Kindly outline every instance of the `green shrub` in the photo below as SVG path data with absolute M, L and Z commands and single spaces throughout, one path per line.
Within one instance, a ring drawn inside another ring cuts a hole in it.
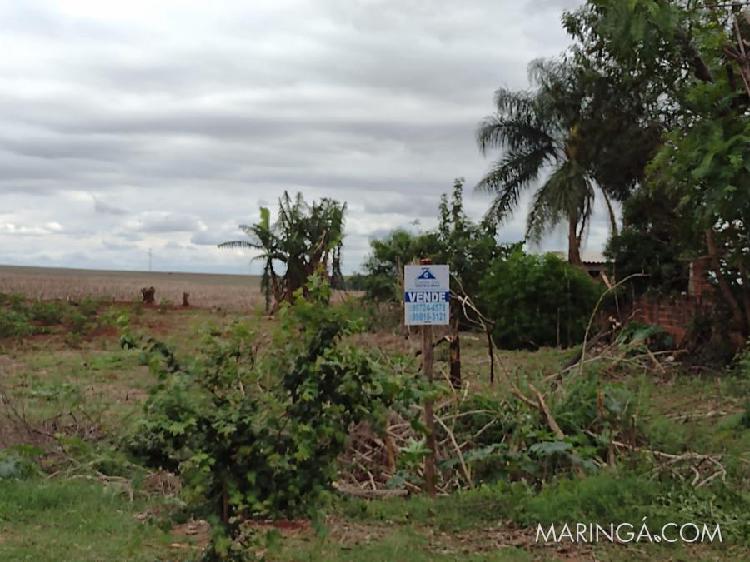
M 0 338 L 21 337 L 27 336 L 33 334 L 33 328 L 25 314 L 11 309 L 0 308 Z
M 0 480 L 23 480 L 31 478 L 37 475 L 41 472 L 37 464 L 35 459 L 40 455 L 42 451 L 34 447 L 26 445 L 21 445 L 9 448 L 0 451 Z
M 342 345 L 339 338 L 351 323 L 327 303 L 327 296 L 315 297 L 328 289 L 312 285 L 308 298 L 280 310 L 280 325 L 270 350 L 258 357 L 252 333 L 242 324 L 235 324 L 226 334 L 208 336 L 197 357 L 186 360 L 176 357 L 166 345 L 152 340 L 146 346 L 148 364 L 161 380 L 145 406 L 145 415 L 127 441 L 129 449 L 150 464 L 178 471 L 184 479 L 187 499 L 194 505 L 218 513 L 226 524 L 234 517 L 300 516 L 310 513 L 335 476 L 336 459 L 343 450 L 350 426 L 367 419 L 376 427 L 384 419 L 386 410 L 407 386 L 403 378 L 393 376 L 363 351 Z M 133 343 L 131 338 L 122 341 L 129 347 Z
M 741 417 L 739 421 L 739 426 L 746 429 L 750 429 L 750 401 L 745 403 L 744 410 Z
M 25 299 L 23 295 L 15 293 L 8 294 L 4 293 L 0 293 L 0 305 L 5 306 L 16 311 L 24 311 L 26 307 Z
M 674 342 L 672 336 L 667 333 L 662 327 L 655 325 L 636 322 L 628 322 L 617 335 L 617 343 L 623 345 L 628 345 L 640 348 L 641 352 L 645 347 L 654 350 L 666 350 L 674 347 Z
M 37 301 L 32 304 L 29 309 L 29 316 L 31 320 L 48 326 L 61 324 L 65 318 L 67 305 L 61 302 L 56 301 L 50 302 Z
M 81 314 L 86 317 L 91 318 L 96 316 L 99 308 L 101 305 L 101 300 L 90 297 L 86 297 L 79 303 L 78 308 Z
M 70 307 L 66 314 L 64 321 L 69 330 L 69 333 L 79 336 L 84 333 L 87 329 L 89 318 L 76 307 Z
M 493 336 L 498 345 L 508 348 L 533 348 L 556 345 L 571 346 L 581 341 L 594 306 L 603 291 L 603 287 L 591 279 L 588 274 L 551 254 L 541 256 L 524 254 L 520 249 L 512 252 L 508 258 L 495 260 L 484 279 L 480 282 L 480 301 L 489 318 L 495 322 Z

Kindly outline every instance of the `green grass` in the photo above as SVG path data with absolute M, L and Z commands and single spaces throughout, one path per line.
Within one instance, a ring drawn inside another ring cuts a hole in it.
M 492 551 L 477 553 L 468 552 L 467 544 L 448 544 L 431 541 L 427 529 L 407 528 L 388 529 L 386 535 L 374 540 L 363 539 L 359 544 L 342 544 L 338 541 L 325 538 L 318 538 L 312 541 L 290 540 L 271 550 L 268 554 L 268 561 L 289 562 L 385 562 L 436 562 L 461 560 L 467 562 L 531 562 L 534 558 L 520 547 L 499 548 Z
M 174 552 L 169 551 L 170 536 L 155 526 L 139 522 L 135 516 L 145 506 L 140 502 L 131 502 L 116 490 L 109 490 L 96 483 L 79 480 L 0 480 L 0 560 L 44 562 L 77 562 L 115 560 L 147 561 L 174 559 Z
M 509 529 L 532 528 L 538 523 L 574 521 L 638 521 L 645 515 L 655 522 L 665 518 L 712 521 L 723 516 L 731 541 L 722 547 L 669 547 L 650 545 L 633 548 L 597 546 L 596 559 L 617 562 L 636 560 L 750 560 L 746 513 L 750 512 L 750 430 L 741 423 L 750 382 L 730 373 L 699 375 L 673 369 L 663 377 L 593 364 L 602 382 L 615 382 L 632 392 L 638 423 L 651 447 L 670 452 L 691 451 L 721 453 L 728 473 L 726 486 L 716 481 L 701 491 L 651 479 L 641 462 L 622 460 L 615 471 L 607 470 L 582 478 L 552 480 L 541 490 L 531 490 L 519 483 L 500 483 L 433 499 L 422 496 L 376 501 L 337 499 L 327 511 L 333 520 L 326 533 L 286 537 L 268 551 L 269 561 L 430 561 L 434 560 L 495 561 L 566 560 L 550 549 L 488 546 L 479 539 L 490 537 L 502 544 Z M 137 513 L 159 506 L 160 498 L 142 498 L 132 502 L 115 488 L 80 479 L 38 478 L 24 481 L 0 480 L 0 560 L 66 561 L 111 560 L 175 560 L 189 556 L 190 551 L 168 547 L 177 540 L 159 527 L 137 521 Z M 100 416 L 106 442 L 111 446 L 125 427 L 140 414 L 146 391 L 155 381 L 135 352 L 122 351 L 113 335 L 83 341 L 79 349 L 70 349 L 59 337 L 19 343 L 8 351 L 14 366 L 3 371 L 3 386 L 20 401 L 31 420 L 49 418 L 78 405 Z M 553 410 L 559 403 L 549 377 L 574 351 L 544 349 L 534 352 L 500 352 L 495 385 L 488 383 L 488 361 L 482 336 L 461 337 L 464 376 L 472 393 L 503 399 L 509 394 L 509 381 L 531 381 L 546 395 Z M 183 355 L 195 348 L 197 334 L 212 325 L 221 326 L 248 315 L 195 309 L 161 314 L 154 309 L 131 315 L 131 327 L 169 342 Z M 112 462 L 96 464 L 98 470 L 115 475 L 127 461 L 109 456 L 92 446 L 91 451 L 67 451 L 85 461 L 100 454 Z M 442 346 L 435 363 L 438 374 L 448 369 Z M 340 530 L 340 521 L 352 522 L 356 531 Z M 571 373 L 561 384 L 570 389 L 576 375 Z M 258 330 L 265 330 L 274 323 L 258 319 Z M 717 409 L 725 413 L 715 416 L 703 415 Z

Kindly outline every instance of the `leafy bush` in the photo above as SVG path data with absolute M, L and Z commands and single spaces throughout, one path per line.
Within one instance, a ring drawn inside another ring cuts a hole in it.
M 741 417 L 739 421 L 740 426 L 746 429 L 750 429 L 750 400 L 745 405 L 744 410 Z
M 86 297 L 79 303 L 78 307 L 80 312 L 83 316 L 89 317 L 95 317 L 101 304 L 101 300 L 90 297 Z
M 83 299 L 79 304 L 70 304 L 60 301 L 37 301 L 29 303 L 20 295 L 10 295 L 0 294 L 0 338 L 15 337 L 23 337 L 35 334 L 51 333 L 50 326 L 65 326 L 67 330 L 65 336 L 68 341 L 78 340 L 93 327 L 97 325 L 97 313 L 102 301 L 90 298 Z M 106 323 L 114 315 L 110 313 L 101 319 Z
M 687 290 L 689 274 L 689 265 L 686 259 L 680 259 L 679 250 L 675 250 L 674 237 L 669 237 L 665 240 L 659 240 L 651 233 L 642 231 L 631 225 L 624 229 L 620 234 L 609 241 L 606 253 L 615 263 L 619 277 L 623 279 L 631 275 L 644 273 L 647 277 L 634 278 L 631 284 L 638 293 L 647 291 L 666 294 L 678 294 Z
M 82 335 L 86 330 L 88 325 L 89 319 L 86 315 L 79 310 L 73 307 L 70 307 L 66 314 L 64 321 L 65 325 L 69 328 L 71 334 Z
M 528 255 L 517 249 L 506 259 L 494 261 L 487 274 L 480 284 L 480 298 L 483 308 L 495 323 L 493 335 L 497 344 L 507 348 L 534 348 L 542 346 L 557 345 L 571 346 L 581 341 L 594 305 L 604 289 L 583 271 L 550 254 L 542 256 Z
M 281 321 L 271 349 L 259 356 L 252 333 L 243 324 L 236 324 L 225 334 L 208 336 L 198 356 L 192 360 L 179 359 L 163 343 L 151 341 L 146 344 L 149 363 L 160 379 L 145 407 L 145 415 L 128 439 L 128 448 L 151 464 L 180 472 L 186 485 L 187 497 L 194 506 L 207 508 L 220 515 L 224 523 L 234 525 L 238 518 L 278 516 L 292 517 L 310 513 L 335 476 L 335 461 L 343 450 L 350 426 L 367 419 L 376 426 L 388 408 L 406 388 L 404 380 L 389 376 L 379 364 L 361 350 L 341 345 L 340 338 L 349 325 L 334 307 L 327 307 L 327 286 L 311 284 L 309 298 L 281 308 Z M 132 337 L 123 341 L 132 346 Z
M 31 320 L 48 326 L 61 324 L 65 318 L 67 306 L 63 303 L 57 301 L 49 302 L 37 301 L 32 304 L 29 309 L 29 316 Z
M 0 308 L 0 338 L 17 337 L 23 337 L 33 334 L 33 328 L 24 314 L 13 310 Z
M 36 476 L 41 472 L 35 460 L 42 452 L 41 450 L 31 446 L 25 445 L 20 445 L 9 448 L 0 451 L 0 480 L 24 480 Z
M 384 239 L 370 241 L 371 253 L 364 265 L 366 275 L 359 277 L 358 282 L 366 292 L 369 299 L 377 301 L 391 301 L 400 302 L 402 298 L 399 280 L 401 273 L 399 269 L 421 257 L 433 256 L 439 254 L 441 247 L 437 236 L 434 232 L 417 234 L 401 229 L 397 229 L 388 234 Z

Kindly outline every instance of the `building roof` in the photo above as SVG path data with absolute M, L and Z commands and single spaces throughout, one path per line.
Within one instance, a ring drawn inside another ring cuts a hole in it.
M 606 264 L 608 261 L 606 257 L 600 252 L 590 251 L 581 251 L 581 259 L 584 264 Z M 567 261 L 567 251 L 555 250 L 548 253 L 551 253 Z

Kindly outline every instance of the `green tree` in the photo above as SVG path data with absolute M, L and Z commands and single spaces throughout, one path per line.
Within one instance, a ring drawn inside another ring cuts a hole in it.
M 641 273 L 647 277 L 634 277 L 630 284 L 638 293 L 647 292 L 666 294 L 680 294 L 688 289 L 690 254 L 695 245 L 693 221 L 679 212 L 679 201 L 675 200 L 673 192 L 652 185 L 635 192 L 625 203 L 623 209 L 623 221 L 625 225 L 621 233 L 609 241 L 605 253 L 614 264 L 615 275 L 620 279 Z
M 438 252 L 431 256 L 434 262 L 448 265 L 451 273 L 451 289 L 453 296 L 450 306 L 450 381 L 455 388 L 461 388 L 460 331 L 461 326 L 476 329 L 476 325 L 468 322 L 461 299 L 468 298 L 477 306 L 480 281 L 495 259 L 505 256 L 508 250 L 507 246 L 498 244 L 496 237 L 496 222 L 486 219 L 477 225 L 471 221 L 465 213 L 463 201 L 464 178 L 457 178 L 454 182 L 453 190 L 450 199 L 446 193 L 442 195 L 439 210 L 439 222 L 436 234 L 438 245 Z
M 371 252 L 364 265 L 367 278 L 365 284 L 368 297 L 376 301 L 384 301 L 399 302 L 403 299 L 401 283 L 404 265 L 407 265 L 422 257 L 434 257 L 439 251 L 439 242 L 435 233 L 421 233 L 415 234 L 403 229 L 396 229 L 382 239 L 375 239 L 370 242 Z
M 649 166 L 649 181 L 655 188 L 670 192 L 670 198 L 678 202 L 677 213 L 691 220 L 700 241 L 693 248 L 694 255 L 708 254 L 719 292 L 731 315 L 733 327 L 747 334 L 750 323 L 750 256 L 747 251 L 749 236 L 747 222 L 750 215 L 750 170 L 746 164 L 750 156 L 750 61 L 747 57 L 748 24 L 747 11 L 741 10 L 739 4 L 702 1 L 683 2 L 655 0 L 635 0 L 628 2 L 613 0 L 588 1 L 582 9 L 564 16 L 566 27 L 580 43 L 583 50 L 603 68 L 610 68 L 619 74 L 629 73 L 640 80 L 643 88 L 660 94 L 655 107 L 667 129 L 662 147 Z
M 582 340 L 589 317 L 603 287 L 594 281 L 583 271 L 551 254 L 540 256 L 526 254 L 518 247 L 508 258 L 495 260 L 482 280 L 480 286 L 481 303 L 494 323 L 493 336 L 498 345 L 508 348 L 533 348 L 557 345 L 568 346 L 576 344 Z
M 220 243 L 219 248 L 247 248 L 261 251 L 255 259 L 264 261 L 262 287 L 266 296 L 266 308 L 268 312 L 272 293 L 274 300 L 273 311 L 282 301 L 290 302 L 298 289 L 305 291 L 306 284 L 311 275 L 318 271 L 331 275 L 332 286 L 342 286 L 341 255 L 346 204 L 327 198 L 307 205 L 300 192 L 293 200 L 286 191 L 279 200 L 278 219 L 274 224 L 270 224 L 270 211 L 262 206 L 260 222 L 252 225 L 239 225 L 241 229 L 250 239 Z M 279 273 L 275 268 L 279 264 L 284 273 Z
M 568 223 L 568 258 L 570 263 L 581 264 L 580 247 L 585 228 L 591 215 L 594 195 L 594 179 L 582 158 L 582 144 L 585 140 L 581 135 L 579 123 L 575 115 L 565 115 L 556 101 L 556 90 L 549 85 L 557 84 L 567 71 L 566 66 L 536 62 L 530 66 L 530 75 L 537 87 L 535 92 L 519 92 L 501 88 L 495 94 L 496 112 L 484 119 L 477 131 L 477 142 L 483 154 L 493 149 L 501 150 L 502 154 L 478 185 L 478 189 L 494 193 L 495 197 L 487 216 L 501 221 L 517 207 L 522 192 L 536 185 L 542 175 L 548 173 L 547 178 L 535 191 L 531 208 L 527 217 L 527 237 L 538 240 L 544 232 L 566 219 Z

